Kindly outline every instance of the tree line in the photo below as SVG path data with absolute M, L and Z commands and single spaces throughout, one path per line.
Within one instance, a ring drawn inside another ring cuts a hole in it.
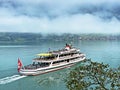
M 77 40 L 120 40 L 120 34 L 113 35 L 111 34 L 72 34 L 68 33 L 60 34 L 53 34 L 55 33 L 51 34 L 47 34 L 35 33 L 9 33 L 11 32 L 7 33 L 1 32 L 0 35 L 0 43 L 22 43 L 35 42 L 46 41 L 44 40 L 48 41 L 52 40 L 50 41 L 63 41 L 67 40 L 65 41 L 70 40 L 72 41 Z

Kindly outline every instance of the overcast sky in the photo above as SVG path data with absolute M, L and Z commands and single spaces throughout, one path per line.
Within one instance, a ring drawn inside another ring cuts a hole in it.
M 0 0 L 0 32 L 32 32 L 36 33 L 40 32 L 41 33 L 120 33 L 120 0 Z

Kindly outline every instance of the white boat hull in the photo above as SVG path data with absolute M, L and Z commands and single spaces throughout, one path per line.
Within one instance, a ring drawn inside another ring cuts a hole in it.
M 85 57 L 81 58 L 79 58 L 72 60 L 74 61 L 67 62 L 62 64 L 62 63 L 58 65 L 45 67 L 44 68 L 30 69 L 20 69 L 20 72 L 18 72 L 22 75 L 32 75 L 30 76 L 35 75 L 37 75 L 46 73 L 55 71 L 66 68 L 70 67 L 77 63 L 82 61 L 85 60 Z

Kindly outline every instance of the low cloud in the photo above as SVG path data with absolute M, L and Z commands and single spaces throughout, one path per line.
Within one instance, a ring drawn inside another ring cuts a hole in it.
M 119 26 L 120 28 L 120 5 L 118 0 L 110 0 L 109 2 L 105 0 L 97 1 L 98 0 L 93 0 L 92 2 L 89 0 L 84 1 L 74 0 L 69 1 L 59 0 L 58 1 L 54 0 L 35 0 L 37 1 L 31 0 L 26 1 L 22 0 L 9 0 L 3 1 L 1 0 L 0 3 L 0 32 L 28 32 L 39 33 L 37 32 L 44 33 L 120 33 Z

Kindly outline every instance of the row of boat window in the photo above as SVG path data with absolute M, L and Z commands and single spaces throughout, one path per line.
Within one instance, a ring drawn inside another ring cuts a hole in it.
M 46 63 L 44 62 L 39 63 L 41 62 L 37 62 L 37 63 L 36 65 L 34 61 L 33 64 L 33 66 L 37 65 L 42 66 L 49 66 L 51 64 L 47 62 Z
M 76 58 L 66 59 L 66 60 L 54 61 L 53 64 L 55 64 L 63 62 L 68 62 L 78 58 L 80 57 L 74 57 Z M 38 62 L 37 64 L 41 66 L 49 66 L 51 64 L 47 62 L 45 63 L 41 62 L 43 63 Z M 34 61 L 33 64 L 34 67 L 36 65 Z
M 58 56 L 48 56 L 44 57 L 40 57 L 39 59 L 53 59 L 57 57 Z
M 66 59 L 66 60 L 54 61 L 53 64 L 61 63 L 64 62 L 68 62 L 78 58 L 80 57 L 74 57 L 76 58 Z
M 70 53 L 62 54 L 58 57 L 70 56 L 69 55 L 73 56 L 74 54 L 78 54 L 78 52 L 74 52 L 76 53 Z
M 38 58 L 41 59 L 45 59 L 49 60 L 50 59 L 54 59 L 58 57 L 58 55 L 53 55 L 53 56 L 41 57 Z M 69 55 L 73 56 L 74 54 L 78 54 L 78 52 L 74 52 L 76 53 L 68 53 L 59 55 L 59 57 L 69 56 Z
M 66 60 L 54 61 L 53 64 L 55 64 L 63 62 L 68 62 L 78 58 L 80 57 L 74 57 L 76 58 L 66 59 Z M 45 63 L 41 62 L 43 63 L 38 62 L 37 65 L 34 61 L 33 64 L 33 66 L 39 65 L 40 66 L 49 66 L 51 64 L 47 62 Z
M 33 62 L 33 64 L 28 65 L 23 68 L 28 69 L 34 69 L 42 67 L 46 67 L 50 65 L 50 63 L 38 63 L 40 62 L 37 63 Z

